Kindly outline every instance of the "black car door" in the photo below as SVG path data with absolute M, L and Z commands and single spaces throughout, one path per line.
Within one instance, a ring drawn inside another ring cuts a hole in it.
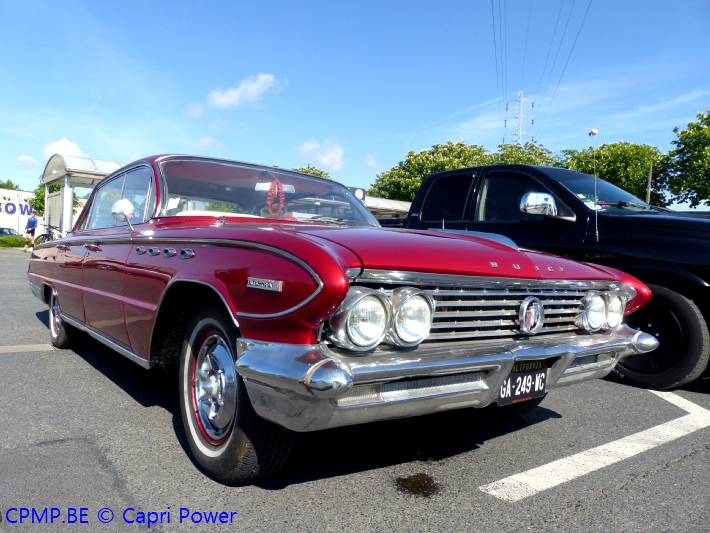
M 420 213 L 410 213 L 411 222 L 407 226 L 418 229 L 428 229 L 432 228 L 441 229 L 465 230 L 471 206 L 470 203 L 473 174 L 469 172 L 464 174 L 443 177 L 435 181 L 426 193 Z
M 581 258 L 587 220 L 576 217 L 573 211 L 539 179 L 523 171 L 491 168 L 485 171 L 479 180 L 473 195 L 472 206 L 466 229 L 471 231 L 502 234 L 510 238 L 520 246 L 544 251 L 573 258 Z M 524 213 L 519 207 L 524 194 L 532 192 L 550 194 L 556 201 L 558 212 L 557 217 Z

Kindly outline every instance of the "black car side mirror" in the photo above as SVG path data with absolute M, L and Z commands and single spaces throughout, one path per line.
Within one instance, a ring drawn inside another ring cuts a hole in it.
M 577 217 L 559 216 L 557 205 L 554 197 L 550 193 L 532 192 L 523 195 L 520 202 L 520 211 L 527 214 L 542 215 L 548 217 L 574 221 Z

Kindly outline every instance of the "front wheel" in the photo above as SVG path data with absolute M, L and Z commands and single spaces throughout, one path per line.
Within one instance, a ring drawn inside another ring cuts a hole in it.
M 619 362 L 613 373 L 621 380 L 641 387 L 655 389 L 670 389 L 682 386 L 699 377 L 707 367 L 710 356 L 710 338 L 706 321 L 701 312 L 693 301 L 664 286 L 648 284 L 653 294 L 652 298 L 644 307 L 630 315 L 626 321 L 629 326 L 653 335 L 659 342 L 658 348 L 650 353 L 632 355 Z
M 235 346 L 238 332 L 225 312 L 221 301 L 214 300 L 201 305 L 190 320 L 183 343 L 180 367 L 180 404 L 183 423 L 191 451 L 201 469 L 216 480 L 226 484 L 245 483 L 274 472 L 282 467 L 288 459 L 295 440 L 295 434 L 260 418 L 253 409 L 243 382 L 235 367 Z

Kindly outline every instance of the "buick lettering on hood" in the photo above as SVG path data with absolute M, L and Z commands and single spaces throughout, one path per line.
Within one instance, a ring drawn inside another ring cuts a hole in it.
M 576 262 L 520 248 L 506 238 L 487 239 L 453 232 L 383 229 L 347 188 L 328 180 L 276 168 L 190 156 L 156 156 L 132 163 L 106 177 L 96 186 L 70 236 L 35 247 L 27 274 L 32 292 L 50 307 L 50 339 L 57 348 L 68 348 L 82 331 L 145 368 L 160 367 L 179 374 L 182 419 L 192 455 L 205 473 L 226 484 L 244 483 L 276 471 L 287 461 L 296 433 L 463 408 L 482 408 L 494 403 L 504 412 L 519 413 L 536 406 L 551 389 L 606 376 L 623 357 L 654 350 L 656 338 L 625 326 L 622 319 L 648 302 L 651 291 L 636 278 L 610 268 Z

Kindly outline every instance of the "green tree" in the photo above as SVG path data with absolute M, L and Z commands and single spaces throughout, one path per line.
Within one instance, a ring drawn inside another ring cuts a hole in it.
M 43 216 L 45 211 L 45 193 L 44 184 L 40 182 L 36 189 L 34 191 L 34 197 L 27 202 L 35 211 L 38 216 Z M 73 199 L 73 210 L 75 215 L 77 213 L 79 208 L 81 208 L 82 204 L 77 195 L 74 192 Z M 56 192 L 60 190 L 61 186 L 57 184 L 51 184 L 49 188 L 50 193 Z
M 592 147 L 582 150 L 563 150 L 565 166 L 570 169 L 597 176 L 621 188 L 644 201 L 646 197 L 647 181 L 651 163 L 655 169 L 654 174 L 660 171 L 664 158 L 658 148 L 647 144 L 638 144 L 627 142 L 617 142 L 599 145 L 596 150 Z M 669 203 L 664 194 L 666 180 L 661 177 L 652 180 L 651 204 L 665 206 Z
M 692 207 L 702 204 L 710 206 L 710 109 L 706 113 L 698 112 L 696 122 L 690 122 L 685 130 L 680 131 L 678 127 L 673 130 L 677 138 L 672 142 L 674 149 L 670 151 L 661 168 L 662 180 L 676 202 L 689 202 Z
M 424 178 L 433 173 L 484 164 L 490 162 L 490 156 L 482 146 L 476 145 L 467 145 L 462 141 L 454 143 L 449 141 L 445 144 L 435 144 L 429 149 L 418 152 L 411 151 L 407 153 L 405 160 L 400 162 L 395 166 L 377 175 L 375 182 L 366 193 L 369 195 L 396 200 L 411 201 L 422 182 Z
M 0 181 L 0 189 L 20 190 L 20 189 L 19 185 L 15 184 L 10 180 L 6 180 L 8 181 Z
M 327 179 L 331 179 L 329 173 L 309 164 L 305 167 L 296 167 L 292 168 L 292 170 L 303 173 L 308 174 Z
M 552 151 L 540 144 L 532 142 L 527 142 L 524 144 L 506 143 L 498 146 L 498 152 L 491 154 L 491 163 L 512 164 L 521 164 L 545 166 L 560 166 L 562 162 L 561 157 L 553 153 Z

